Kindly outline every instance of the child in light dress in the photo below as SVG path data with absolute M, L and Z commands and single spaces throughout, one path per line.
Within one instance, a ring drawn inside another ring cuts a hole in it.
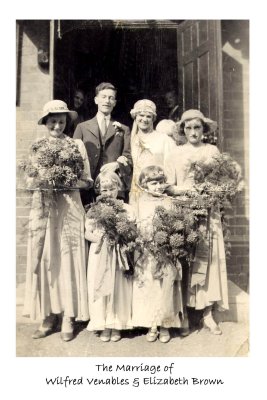
M 88 278 L 88 288 L 90 321 L 87 327 L 88 331 L 101 331 L 100 340 L 104 342 L 112 341 L 117 343 L 121 338 L 121 331 L 132 328 L 131 316 L 132 300 L 132 277 L 126 276 L 119 262 L 118 246 L 110 244 L 101 225 L 91 215 L 89 219 L 87 214 L 85 225 L 86 230 L 85 234 L 85 238 L 91 242 L 89 254 L 88 269 L 87 280 Z M 122 182 L 116 173 L 107 172 L 100 174 L 96 180 L 95 189 L 100 191 L 100 195 L 113 199 L 116 199 L 118 192 L 122 187 Z M 122 205 L 130 221 L 134 221 L 134 215 L 131 207 L 120 200 L 118 200 Z
M 169 342 L 170 338 L 169 328 L 182 328 L 182 316 L 183 310 L 182 303 L 181 280 L 181 268 L 173 265 L 168 261 L 162 266 L 164 271 L 162 277 L 156 278 L 154 272 L 158 265 L 158 261 L 150 251 L 145 247 L 142 255 L 136 262 L 136 271 L 133 286 L 133 307 L 132 322 L 135 327 L 145 327 L 149 329 L 146 338 L 148 342 L 154 342 L 159 336 L 159 340 L 163 343 Z M 138 225 L 143 236 L 147 239 L 151 239 L 153 235 L 153 219 L 156 207 L 161 206 L 167 209 L 171 209 L 171 200 L 168 196 L 163 194 L 166 187 L 166 177 L 162 168 L 154 165 L 143 168 L 139 178 L 139 185 L 142 190 L 142 193 L 139 198 L 139 208 Z

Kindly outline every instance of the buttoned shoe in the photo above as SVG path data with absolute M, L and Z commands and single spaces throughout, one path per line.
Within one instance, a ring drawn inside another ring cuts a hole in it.
M 66 342 L 72 340 L 74 336 L 73 333 L 73 321 L 71 317 L 63 316 L 61 330 L 61 339 Z
M 159 341 L 163 343 L 166 343 L 170 341 L 170 337 L 169 330 L 166 328 L 162 328 L 161 326 L 159 336 Z
M 158 336 L 158 332 L 156 328 L 150 328 L 147 334 L 146 335 L 146 339 L 148 342 L 152 342 L 156 341 Z
M 120 340 L 121 338 L 121 334 L 119 330 L 113 329 L 112 328 L 111 336 L 110 340 L 114 342 L 116 342 Z
M 100 340 L 103 342 L 108 342 L 110 341 L 111 331 L 111 330 L 106 328 L 106 329 L 103 330 L 100 335 Z

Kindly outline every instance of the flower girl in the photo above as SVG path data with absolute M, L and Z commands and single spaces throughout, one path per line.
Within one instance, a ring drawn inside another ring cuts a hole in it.
M 144 245 L 143 255 L 136 260 L 135 271 L 135 277 L 133 285 L 133 308 L 132 321 L 134 326 L 145 327 L 150 328 L 145 338 L 150 342 L 156 341 L 159 334 L 159 340 L 163 343 L 167 343 L 170 339 L 169 327 L 181 328 L 181 320 L 183 309 L 182 305 L 181 282 L 181 264 L 169 262 L 166 257 L 165 261 L 159 261 L 154 254 L 152 249 Z M 139 185 L 142 190 L 139 201 L 140 211 L 138 225 L 145 242 L 153 244 L 154 216 L 158 206 L 164 209 L 171 209 L 171 200 L 167 195 L 163 193 L 166 187 L 166 177 L 162 168 L 154 165 L 146 167 L 142 170 L 139 178 Z M 160 327 L 160 331 L 158 333 L 158 327 Z
M 132 297 L 132 279 L 129 273 L 130 269 L 127 256 L 127 246 L 135 236 L 135 229 L 134 216 L 130 206 L 121 200 L 115 200 L 122 185 L 121 181 L 117 174 L 110 172 L 105 173 L 100 173 L 95 183 L 95 191 L 101 194 L 92 205 L 87 214 L 85 226 L 86 228 L 85 236 L 87 240 L 91 242 L 89 255 L 88 270 L 88 284 L 90 321 L 87 328 L 90 331 L 102 331 L 99 338 L 104 342 L 112 341 L 115 342 L 121 339 L 121 330 L 132 329 L 131 317 Z

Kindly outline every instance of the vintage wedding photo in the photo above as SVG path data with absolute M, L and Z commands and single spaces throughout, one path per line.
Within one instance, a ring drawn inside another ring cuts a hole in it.
M 16 168 L 17 173 L 16 202 L 16 357 L 247 357 L 249 353 L 249 38 L 249 20 L 142 20 L 66 20 L 14 20 L 16 31 Z

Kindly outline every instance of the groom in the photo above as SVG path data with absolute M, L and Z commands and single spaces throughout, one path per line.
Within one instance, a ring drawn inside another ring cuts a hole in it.
M 77 125 L 73 138 L 80 139 L 84 142 L 87 152 L 89 160 L 92 178 L 95 180 L 99 172 L 109 171 L 118 173 L 124 185 L 123 190 L 119 192 L 119 197 L 127 200 L 128 193 L 130 188 L 132 171 L 132 163 L 130 145 L 130 131 L 128 127 L 113 120 L 111 114 L 116 104 L 116 96 L 117 90 L 111 83 L 103 82 L 96 87 L 94 100 L 98 110 L 95 117 Z M 84 207 L 95 200 L 96 195 L 93 189 L 81 191 L 81 196 Z

